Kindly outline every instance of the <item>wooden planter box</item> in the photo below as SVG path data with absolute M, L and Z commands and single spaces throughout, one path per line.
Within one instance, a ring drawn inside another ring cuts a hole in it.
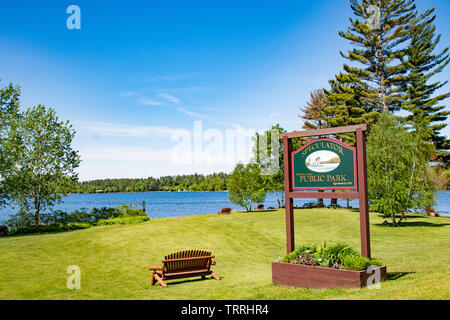
M 272 280 L 274 284 L 302 288 L 311 288 L 315 289 L 332 288 L 360 288 L 366 285 L 368 279 L 371 275 L 365 271 L 357 271 L 311 266 L 278 262 L 272 262 Z M 381 265 L 380 269 L 382 281 L 386 280 L 386 267 Z

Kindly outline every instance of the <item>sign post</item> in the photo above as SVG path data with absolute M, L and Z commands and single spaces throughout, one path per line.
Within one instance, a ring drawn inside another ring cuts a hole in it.
M 284 148 L 284 171 L 287 251 L 289 253 L 295 250 L 293 198 L 313 198 L 322 199 L 329 198 L 352 199 L 359 199 L 360 217 L 361 251 L 362 255 L 371 258 L 367 184 L 366 154 L 365 137 L 364 132 L 369 131 L 369 125 L 359 125 L 281 134 Z M 341 134 L 339 133 L 356 133 L 356 147 L 349 146 L 337 140 L 329 138 L 321 138 L 310 141 L 300 149 L 293 152 L 291 139 Z M 345 190 L 348 192 L 330 193 L 323 190 Z M 320 192 L 311 192 L 307 190 L 316 190 Z

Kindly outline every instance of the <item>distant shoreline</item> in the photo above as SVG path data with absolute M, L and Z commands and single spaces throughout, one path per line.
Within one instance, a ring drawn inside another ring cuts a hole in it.
M 212 191 L 192 191 L 188 190 L 190 191 L 141 191 L 135 192 L 137 191 L 129 192 L 104 192 L 80 193 L 68 193 L 68 195 L 71 194 L 124 194 L 143 193 L 186 193 L 190 192 L 194 193 L 202 193 L 221 192 L 228 192 L 228 190 Z

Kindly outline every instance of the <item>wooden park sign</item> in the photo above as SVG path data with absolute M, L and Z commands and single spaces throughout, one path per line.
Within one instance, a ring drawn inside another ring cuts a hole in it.
M 284 150 L 284 169 L 287 253 L 293 252 L 295 248 L 294 231 L 293 198 L 313 198 L 322 199 L 326 198 L 353 199 L 359 199 L 360 217 L 361 252 L 363 256 L 370 258 L 370 239 L 367 186 L 366 155 L 366 149 L 365 132 L 369 130 L 368 124 L 357 125 L 282 134 Z M 297 138 L 318 137 L 341 134 L 344 133 L 354 133 L 356 137 L 356 147 L 352 147 L 334 139 L 328 138 L 321 138 L 311 141 L 298 150 L 293 152 L 291 140 Z M 327 190 L 347 190 L 343 192 L 312 192 L 312 190 L 322 191 Z
M 362 255 L 371 258 L 367 184 L 365 132 L 369 130 L 369 126 L 364 124 L 344 127 L 331 128 L 282 134 L 284 154 L 284 170 L 287 254 L 295 250 L 294 229 L 293 198 L 322 198 L 359 199 L 361 248 Z M 279 262 L 272 262 L 272 279 L 275 284 L 300 287 L 321 288 L 348 288 L 355 287 L 359 288 L 366 284 L 368 275 L 365 271 L 357 271 L 309 266 Z M 293 151 L 291 141 L 295 138 L 320 137 L 335 135 L 343 133 L 354 133 L 356 137 L 356 147 L 352 147 L 332 138 L 319 138 L 311 141 L 298 150 Z M 386 267 L 379 267 L 382 279 L 386 279 Z M 340 192 L 323 192 L 326 190 L 343 190 Z
M 324 138 L 311 141 L 300 149 L 292 153 L 292 170 L 291 170 L 293 185 L 293 190 L 357 190 L 357 184 L 356 148 L 347 145 L 339 141 L 328 138 Z

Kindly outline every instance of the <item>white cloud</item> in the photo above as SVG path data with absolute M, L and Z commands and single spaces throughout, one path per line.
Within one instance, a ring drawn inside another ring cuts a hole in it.
M 137 126 L 121 124 L 101 122 L 84 122 L 80 124 L 82 131 L 101 136 L 108 137 L 163 137 L 170 138 L 171 134 L 174 129 L 169 127 L 161 126 Z
M 158 76 L 150 77 L 143 79 L 132 78 L 131 81 L 136 82 L 151 82 L 170 81 L 174 81 L 189 78 L 190 78 L 196 75 L 193 74 L 173 74 L 175 75 L 170 75 Z
M 190 111 L 183 107 L 179 107 L 178 109 L 177 107 L 177 111 L 178 111 L 187 115 L 191 117 L 193 117 L 204 118 L 205 116 L 205 115 L 198 113 Z
M 143 104 L 141 105 L 152 106 L 157 106 L 162 105 L 162 103 L 158 101 L 152 99 L 140 98 L 142 99 L 138 99 L 138 103 Z
M 213 160 L 207 161 L 210 157 L 208 148 L 197 153 L 195 151 L 192 155 L 193 158 L 206 159 L 200 163 L 189 163 L 183 164 L 173 158 L 173 149 L 156 150 L 151 148 L 141 147 L 115 146 L 90 146 L 80 150 L 80 154 L 82 159 L 81 165 L 78 169 L 80 181 L 110 178 L 133 178 L 158 177 L 166 175 L 189 174 L 199 173 L 200 174 L 208 174 L 222 171 L 227 172 L 231 172 L 237 161 L 232 163 L 226 162 L 222 160 L 216 161 Z
M 130 97 L 136 95 L 137 91 L 124 91 L 126 92 L 122 92 L 121 91 L 120 96 L 126 97 Z
M 165 88 L 164 91 L 174 93 L 183 93 L 202 92 L 209 92 L 214 91 L 217 89 L 215 87 L 203 86 L 190 86 L 192 87 L 188 87 L 170 88 Z
M 271 118 L 274 118 L 279 116 L 279 113 L 272 113 L 268 116 Z
M 161 99 L 162 98 L 170 102 L 172 102 L 177 104 L 181 101 L 179 99 L 173 96 L 166 93 L 161 93 L 158 95 Z
M 220 172 L 231 172 L 235 165 L 223 165 L 219 166 L 213 165 L 197 165 L 169 166 L 164 163 L 158 163 L 147 161 L 136 162 L 124 161 L 120 162 L 116 161 L 105 162 L 102 160 L 86 160 L 88 161 L 83 161 L 79 169 L 79 177 L 80 181 L 85 181 L 98 179 L 119 178 L 142 178 L 153 177 L 158 178 L 162 176 L 190 174 L 210 174 Z
M 166 162 L 171 159 L 171 155 L 170 151 L 162 150 L 155 150 L 150 148 L 140 147 L 114 146 L 110 147 L 101 147 L 96 146 L 79 150 L 83 160 L 93 160 L 116 161 L 135 161 L 158 162 Z

